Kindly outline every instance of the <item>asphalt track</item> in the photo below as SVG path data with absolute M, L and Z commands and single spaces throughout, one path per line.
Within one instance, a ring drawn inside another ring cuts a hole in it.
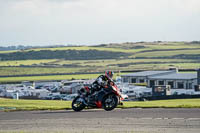
M 64 133 L 62 132 L 72 133 L 76 132 L 85 133 L 89 132 L 90 133 L 124 133 L 172 133 L 200 133 L 200 109 L 186 109 L 176 108 L 172 109 L 156 108 L 145 109 L 135 108 L 130 109 L 116 109 L 112 111 L 105 111 L 100 109 L 85 110 L 81 112 L 75 112 L 71 110 L 47 111 L 28 111 L 6 112 L 0 112 L 0 132 L 14 133 L 17 132 L 24 132 L 22 133 L 31 132 L 29 133 L 36 132 L 48 132 Z

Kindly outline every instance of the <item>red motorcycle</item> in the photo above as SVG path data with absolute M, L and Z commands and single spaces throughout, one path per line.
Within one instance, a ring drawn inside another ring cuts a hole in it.
M 86 107 L 98 108 L 102 108 L 107 111 L 110 111 L 114 109 L 119 104 L 121 104 L 122 106 L 121 100 L 123 100 L 123 98 L 119 89 L 115 83 L 114 82 L 110 82 L 110 86 L 108 88 L 108 86 L 101 88 L 101 90 L 96 92 L 92 94 L 90 93 L 91 91 L 91 87 L 86 86 L 78 91 L 78 95 L 72 102 L 72 109 L 75 111 L 80 111 L 84 109 Z

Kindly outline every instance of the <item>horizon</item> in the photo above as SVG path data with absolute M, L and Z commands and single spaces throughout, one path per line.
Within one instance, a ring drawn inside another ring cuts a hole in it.
M 150 42 L 143 41 L 133 42 L 129 42 L 113 43 L 105 43 L 99 44 L 87 45 L 81 44 L 83 45 L 79 44 L 52 44 L 40 45 L 42 44 L 35 45 L 19 44 L 15 44 L 11 45 L 3 46 L 0 45 L 0 47 L 18 47 L 22 46 L 27 47 L 54 47 L 58 46 L 57 47 L 61 46 L 62 48 L 62 46 L 65 47 L 69 47 L 73 46 L 71 47 L 75 46 L 73 47 L 86 46 L 97 46 L 102 45 L 106 44 L 104 45 L 115 44 L 123 44 L 130 43 L 134 44 L 143 43 L 182 43 L 180 42 L 187 43 L 191 43 L 196 42 L 200 43 L 200 40 L 194 40 L 192 41 L 148 41 Z

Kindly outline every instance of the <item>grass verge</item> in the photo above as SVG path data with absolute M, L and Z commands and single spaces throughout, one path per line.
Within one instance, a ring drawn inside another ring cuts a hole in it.
M 50 100 L 19 100 L 7 99 L 1 98 L 0 101 L 0 108 L 5 111 L 9 111 L 16 110 L 18 111 L 23 110 L 56 110 L 71 109 L 71 101 Z M 166 100 L 148 101 L 142 102 L 136 101 L 126 102 L 122 102 L 125 104 L 122 106 L 118 106 L 118 108 L 200 108 L 200 99 L 176 99 L 174 100 Z
M 48 80 L 65 80 L 80 79 L 93 79 L 99 76 L 101 74 L 81 74 L 79 75 L 58 75 L 42 76 L 35 76 L 19 77 L 1 77 L 0 79 L 0 83 L 16 82 L 29 81 L 33 81 Z
M 146 101 L 142 102 L 144 101 L 130 102 L 124 102 L 124 105 L 123 106 L 119 106 L 119 107 L 124 108 L 200 108 L 200 98 L 196 98 L 198 99 L 181 99 L 165 100 L 160 100 L 150 101 Z
M 67 109 L 71 109 L 71 101 L 67 101 L 51 100 L 22 100 L 6 99 L 2 98 L 1 100 L 0 98 L 0 106 L 3 110 L 3 108 L 6 110 L 19 110 L 17 111 L 24 110 L 58 110 Z

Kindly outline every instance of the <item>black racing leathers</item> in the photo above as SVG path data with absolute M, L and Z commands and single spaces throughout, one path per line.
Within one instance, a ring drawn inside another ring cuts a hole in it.
M 93 92 L 101 90 L 101 88 L 108 87 L 111 80 L 111 79 L 107 77 L 104 75 L 100 75 L 93 83 L 91 89 L 91 93 L 95 93 Z

